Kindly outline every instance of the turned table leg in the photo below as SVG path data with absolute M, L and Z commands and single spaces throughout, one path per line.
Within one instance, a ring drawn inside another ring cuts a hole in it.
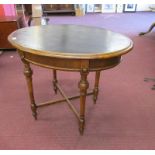
M 83 69 L 81 72 L 81 79 L 79 83 L 80 93 L 80 117 L 79 126 L 80 134 L 82 135 L 84 131 L 85 119 L 85 106 L 86 98 L 87 90 L 89 86 L 89 84 L 87 80 L 88 71 L 87 69 Z
M 99 88 L 98 89 L 100 76 L 100 71 L 96 71 L 95 78 L 95 83 L 93 93 L 93 100 L 95 105 L 96 103 L 96 101 L 98 96 Z
M 32 114 L 35 119 L 37 119 L 37 111 L 36 113 L 37 107 L 35 103 L 33 91 L 32 76 L 33 72 L 31 68 L 30 69 L 30 64 L 29 63 L 25 61 L 24 64 L 24 74 L 26 78 L 28 88 L 30 100 L 31 102 L 31 106 Z
M 55 94 L 57 94 L 57 86 L 56 85 L 58 81 L 57 80 L 57 74 L 55 68 L 53 71 L 53 86 Z

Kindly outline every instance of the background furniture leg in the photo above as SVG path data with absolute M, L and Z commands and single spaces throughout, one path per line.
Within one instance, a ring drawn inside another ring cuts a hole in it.
M 152 30 L 155 26 L 155 23 L 154 23 L 149 27 L 148 31 L 139 33 L 140 37 L 142 35 L 144 35 L 152 31 Z

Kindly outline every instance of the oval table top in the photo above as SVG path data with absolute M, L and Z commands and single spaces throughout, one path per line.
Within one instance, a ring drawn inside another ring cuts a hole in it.
M 18 49 L 23 51 L 28 52 L 35 54 L 60 58 L 74 58 L 87 59 L 106 58 L 120 56 L 130 51 L 133 46 L 133 42 L 127 37 L 121 34 L 117 33 L 101 28 L 87 26 L 73 25 L 69 25 L 66 24 L 62 25 L 55 25 L 33 26 L 20 29 L 15 31 L 9 35 L 8 39 L 11 44 Z

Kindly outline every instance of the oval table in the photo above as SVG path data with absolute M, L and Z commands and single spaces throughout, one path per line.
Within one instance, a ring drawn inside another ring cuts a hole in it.
M 96 102 L 98 94 L 99 79 L 100 77 L 100 71 L 114 67 L 120 63 L 121 56 L 129 52 L 133 47 L 133 42 L 127 37 L 118 33 L 113 32 L 102 28 L 91 27 L 87 26 L 73 25 L 66 25 L 53 25 L 35 26 L 23 28 L 16 31 L 9 35 L 8 40 L 17 50 L 24 65 L 24 73 L 26 77 L 29 93 L 31 104 L 32 113 L 35 119 L 37 119 L 37 108 L 52 104 L 61 102 L 66 101 L 74 113 L 77 118 L 79 122 L 79 130 L 82 136 L 84 130 L 85 122 L 85 104 L 87 95 L 93 95 L 93 100 L 95 104 Z M 53 84 L 55 93 L 57 93 L 57 89 L 64 98 L 60 100 L 56 101 L 50 101 L 40 104 L 36 104 L 34 97 L 32 79 L 32 70 L 30 66 L 31 63 L 42 67 L 53 69 Z M 67 97 L 63 91 L 58 83 L 56 72 L 58 70 L 79 72 L 81 76 L 78 86 L 80 91 L 80 96 Z M 94 87 L 92 92 L 87 92 L 89 85 L 87 80 L 87 76 L 89 72 L 96 72 L 95 77 Z M 77 98 L 80 97 L 80 108 L 79 113 L 71 103 L 70 100 L 71 99 Z

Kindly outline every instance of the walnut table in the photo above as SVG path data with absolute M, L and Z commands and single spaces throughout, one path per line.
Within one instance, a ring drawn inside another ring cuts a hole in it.
M 81 134 L 83 134 L 85 122 L 85 104 L 87 95 L 93 95 L 93 100 L 95 104 L 97 99 L 98 93 L 98 87 L 99 83 L 100 71 L 114 67 L 119 64 L 121 60 L 121 56 L 129 52 L 133 47 L 133 42 L 127 37 L 117 33 L 101 28 L 92 27 L 76 25 L 47 25 L 45 26 L 34 26 L 20 29 L 16 31 L 9 35 L 8 39 L 11 44 L 17 49 L 21 59 L 24 65 L 24 73 L 26 77 L 29 93 L 31 104 L 32 113 L 35 119 L 37 119 L 37 108 L 52 104 L 61 102 L 66 101 L 69 106 L 72 110 L 77 118 L 79 122 L 79 129 Z M 55 92 L 59 91 L 64 98 L 58 101 L 51 101 L 40 104 L 36 104 L 34 97 L 32 79 L 32 71 L 30 67 L 30 63 L 46 68 L 53 69 L 53 84 Z M 56 70 L 70 71 L 79 72 L 81 76 L 78 87 L 80 91 L 80 95 L 72 97 L 67 97 L 61 88 L 58 82 L 56 74 Z M 89 85 L 87 80 L 87 76 L 91 72 L 96 72 L 94 86 L 93 92 L 87 92 Z M 70 99 L 78 98 L 76 97 L 80 97 L 80 109 L 78 113 L 75 107 L 71 104 Z

